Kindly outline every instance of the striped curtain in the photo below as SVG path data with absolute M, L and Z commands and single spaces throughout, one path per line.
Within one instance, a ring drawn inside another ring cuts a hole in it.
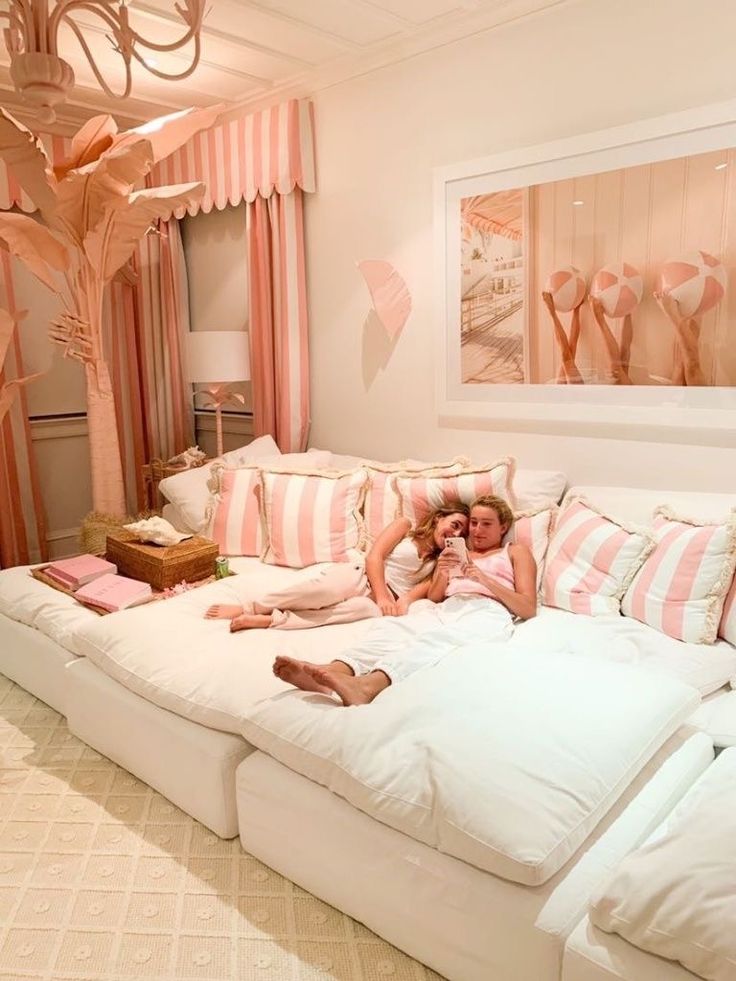
M 112 372 L 128 509 L 133 513 L 146 506 L 141 466 L 155 457 L 166 459 L 191 445 L 194 439 L 194 419 L 191 392 L 184 363 L 184 338 L 189 329 L 187 275 L 178 221 L 173 219 L 161 225 L 158 234 L 148 234 L 139 245 L 133 263 L 138 278 L 134 286 L 114 282 L 108 291 L 107 314 Z
M 296 187 L 290 194 L 272 193 L 267 199 L 259 195 L 247 205 L 248 263 L 252 389 L 255 435 L 271 434 L 283 452 L 299 451 L 305 449 L 309 427 L 309 369 L 303 210 L 303 192 Z
M 46 522 L 28 417 L 25 390 L 21 387 L 0 427 L 0 568 L 40 561 L 47 559 Z M 11 259 L 6 250 L 0 250 L 1 275 L 0 280 L 0 304 L 13 315 L 17 314 Z M 0 384 L 25 374 L 19 332 L 16 328 L 6 357 Z

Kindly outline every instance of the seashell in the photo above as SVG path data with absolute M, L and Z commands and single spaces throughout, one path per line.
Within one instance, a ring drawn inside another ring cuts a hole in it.
M 191 533 L 178 532 L 171 523 L 161 517 L 155 516 L 128 524 L 123 527 L 129 531 L 141 542 L 148 542 L 164 546 L 176 545 L 183 540 L 193 537 Z

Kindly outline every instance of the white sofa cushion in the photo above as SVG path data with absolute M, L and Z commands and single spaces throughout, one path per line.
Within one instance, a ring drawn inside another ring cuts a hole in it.
M 487 871 L 532 886 L 546 881 L 566 862 L 655 751 L 672 734 L 700 701 L 696 692 L 678 682 L 624 665 L 586 660 L 509 645 L 472 644 L 454 650 L 438 664 L 388 688 L 368 706 L 344 708 L 325 695 L 291 692 L 249 707 L 241 729 L 246 740 L 395 829 Z
M 732 981 L 736 976 L 736 756 L 736 749 L 727 749 L 720 755 L 678 806 L 673 814 L 642 847 L 629 854 L 621 863 L 610 882 L 592 898 L 590 912 L 591 922 L 605 931 L 619 934 L 635 946 L 664 958 L 677 961 L 700 977 L 717 981 Z

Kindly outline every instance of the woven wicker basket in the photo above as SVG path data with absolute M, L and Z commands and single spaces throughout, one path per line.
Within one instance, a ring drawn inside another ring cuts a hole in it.
M 80 549 L 82 553 L 98 555 L 104 555 L 106 551 L 108 534 L 121 531 L 124 524 L 134 520 L 126 517 L 117 517 L 113 515 L 99 512 L 90 512 L 83 520 L 80 530 Z
M 117 565 L 120 574 L 149 583 L 154 589 L 162 590 L 183 582 L 195 582 L 213 575 L 215 571 L 215 560 L 218 554 L 218 545 L 197 535 L 171 547 L 140 543 L 129 531 L 121 530 L 108 534 L 106 558 Z

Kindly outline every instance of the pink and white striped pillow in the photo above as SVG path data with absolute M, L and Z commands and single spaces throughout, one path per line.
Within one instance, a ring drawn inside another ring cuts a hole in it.
M 512 483 L 515 466 L 515 458 L 507 457 L 486 466 L 464 466 L 455 474 L 449 475 L 436 471 L 430 471 L 417 475 L 402 473 L 392 476 L 393 486 L 399 498 L 400 515 L 407 518 L 414 527 L 431 511 L 452 501 L 460 501 L 469 505 L 479 496 L 492 495 L 504 498 L 513 508 Z
M 212 484 L 214 488 L 210 513 L 205 534 L 219 545 L 220 554 L 228 556 L 260 556 L 263 544 L 258 494 L 260 469 L 256 466 L 233 469 L 222 467 L 213 470 Z
M 589 615 L 615 614 L 620 612 L 620 601 L 633 577 L 655 544 L 646 529 L 624 526 L 618 521 L 599 512 L 583 498 L 573 498 L 559 515 L 547 553 L 543 583 L 543 600 L 545 605 Z
M 363 467 L 350 472 L 320 473 L 291 472 L 274 469 L 261 471 L 262 521 L 266 546 L 261 559 L 268 564 L 300 568 L 317 563 L 350 561 L 352 550 L 364 548 L 365 534 L 361 512 L 368 475 Z
M 330 452 L 313 450 L 303 454 L 286 454 L 268 457 L 240 467 L 230 467 L 220 461 L 212 465 L 209 486 L 211 493 L 205 513 L 205 535 L 219 545 L 221 555 L 234 556 L 260 556 L 263 546 L 259 497 L 260 484 L 259 471 L 265 466 L 277 466 L 281 468 L 305 468 L 311 472 L 318 468 L 330 466 L 331 456 Z
M 736 575 L 733 580 L 725 601 L 721 620 L 718 632 L 718 636 L 736 646 Z
M 413 460 L 408 460 L 397 463 L 382 464 L 374 462 L 368 463 L 369 481 L 366 493 L 364 508 L 364 516 L 369 544 L 373 542 L 384 529 L 389 524 L 399 515 L 399 498 L 393 485 L 392 479 L 395 475 L 408 473 L 417 474 L 428 472 L 450 475 L 461 471 L 468 461 L 461 457 L 449 463 L 432 464 Z
M 655 509 L 654 528 L 656 547 L 632 583 L 624 598 L 622 609 L 624 614 L 647 624 L 670 637 L 690 643 L 709 644 L 715 642 L 726 596 L 733 577 L 736 560 L 736 513 L 725 523 L 717 524 L 695 521 L 677 516 L 667 507 Z
M 535 560 L 537 568 L 537 590 L 541 588 L 545 557 L 548 549 L 555 517 L 559 509 L 557 505 L 551 502 L 536 508 L 516 513 L 514 523 L 504 539 L 504 544 L 508 543 L 523 544 L 529 547 Z

